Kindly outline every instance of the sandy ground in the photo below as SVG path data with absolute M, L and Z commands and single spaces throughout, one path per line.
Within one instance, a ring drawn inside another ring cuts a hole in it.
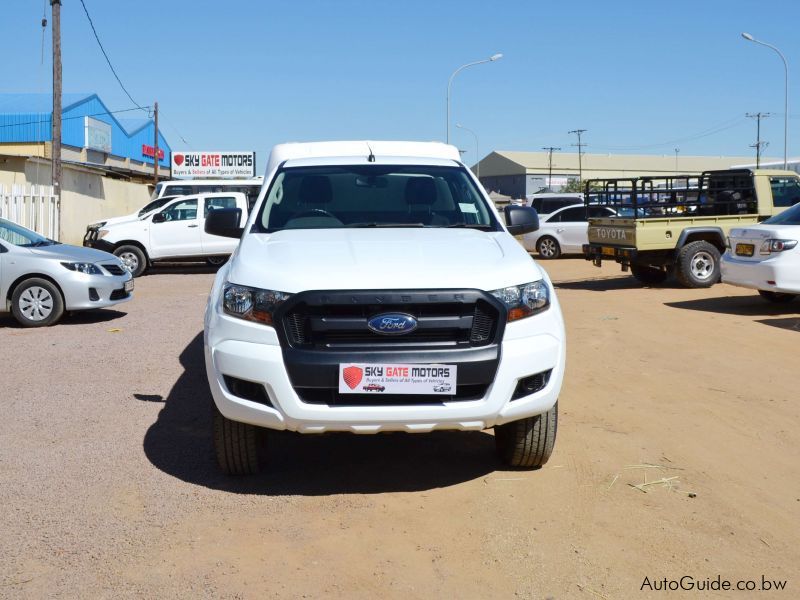
M 138 280 L 135 300 L 111 310 L 75 316 L 47 330 L 22 330 L 0 317 L 2 409 L 0 433 L 0 597 L 140 597 L 557 598 L 618 599 L 665 596 L 641 584 L 689 576 L 697 580 L 788 580 L 786 592 L 678 592 L 680 597 L 800 597 L 800 416 L 797 367 L 800 344 L 800 303 L 773 307 L 748 291 L 720 285 L 707 290 L 644 289 L 611 266 L 599 270 L 577 258 L 545 264 L 556 284 L 568 327 L 568 370 L 560 401 L 561 417 L 555 453 L 546 467 L 535 472 L 505 470 L 496 463 L 491 432 L 368 436 L 334 435 L 315 437 L 279 434 L 269 440 L 270 469 L 250 480 L 231 480 L 218 475 L 210 449 L 208 399 L 202 356 L 202 311 L 213 274 L 199 269 L 162 270 Z M 664 478 L 671 484 L 630 487 Z

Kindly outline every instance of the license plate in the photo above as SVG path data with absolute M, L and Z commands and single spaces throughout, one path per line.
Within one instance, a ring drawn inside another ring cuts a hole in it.
M 744 256 L 749 257 L 753 256 L 754 252 L 754 244 L 748 244 L 738 243 L 735 247 L 735 253 L 740 256 Z
M 132 279 L 127 281 L 124 284 L 124 290 L 129 293 L 133 291 L 134 287 L 134 280 Z
M 601 250 L 601 254 L 605 256 L 615 257 L 615 249 L 610 247 L 602 247 Z
M 457 365 L 435 364 L 406 364 L 384 363 L 365 364 L 361 363 L 339 364 L 339 381 L 338 386 L 340 394 L 370 394 L 431 395 L 452 395 L 456 393 Z

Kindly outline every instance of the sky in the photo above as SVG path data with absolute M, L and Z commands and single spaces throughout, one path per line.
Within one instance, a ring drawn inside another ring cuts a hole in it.
M 784 68 L 775 51 L 741 39 L 742 30 L 781 49 L 789 63 L 789 156 L 800 156 L 800 3 L 795 0 L 669 0 L 478 1 L 425 0 L 292 0 L 165 1 L 148 3 L 113 0 L 84 0 L 103 44 L 123 84 L 137 103 L 148 106 L 158 100 L 162 129 L 173 150 L 256 150 L 261 170 L 271 147 L 280 142 L 349 139 L 445 140 L 447 81 L 458 66 L 503 52 L 501 60 L 464 69 L 453 80 L 451 103 L 451 142 L 464 151 L 464 162 L 475 163 L 476 137 L 454 126 L 458 122 L 476 133 L 480 157 L 494 150 L 540 151 L 544 145 L 575 153 L 573 129 L 584 129 L 585 152 L 675 155 L 753 156 L 757 125 L 745 113 L 770 112 L 760 125 L 767 156 L 783 158 Z M 0 92 L 51 92 L 50 28 L 45 32 L 43 61 L 41 15 L 50 16 L 49 0 L 0 0 Z M 79 0 L 62 0 L 63 92 L 96 92 L 113 111 L 134 107 L 106 64 Z M 142 116 L 141 111 L 120 113 L 121 117 Z

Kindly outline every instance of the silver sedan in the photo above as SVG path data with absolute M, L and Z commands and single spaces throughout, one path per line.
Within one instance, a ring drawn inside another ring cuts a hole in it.
M 46 326 L 56 323 L 65 311 L 74 311 L 108 307 L 132 299 L 133 278 L 118 257 L 102 251 L 58 243 L 7 220 L 0 218 L 0 313 L 11 312 L 16 320 L 24 327 Z

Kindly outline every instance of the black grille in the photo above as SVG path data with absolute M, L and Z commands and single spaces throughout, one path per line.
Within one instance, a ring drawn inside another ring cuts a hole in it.
M 376 394 L 340 394 L 336 388 L 323 388 L 295 387 L 295 391 L 304 403 L 332 406 L 395 406 L 434 405 L 446 402 L 479 400 L 484 397 L 489 384 L 476 384 L 472 385 L 458 385 L 454 395 L 420 395 Z
M 124 288 L 122 289 L 113 290 L 110 296 L 110 300 L 118 300 L 128 298 L 129 294 Z
M 429 348 L 468 347 L 488 345 L 493 341 L 500 315 L 498 309 L 482 298 L 471 302 L 457 302 L 379 305 L 317 305 L 301 302 L 292 307 L 283 318 L 286 338 L 290 345 L 297 348 L 320 349 L 344 349 L 362 347 L 406 348 L 419 347 Z M 379 314 L 394 312 L 411 314 L 418 320 L 418 328 L 410 333 L 399 335 L 388 335 L 374 332 L 368 328 L 368 320 Z
M 126 272 L 122 267 L 116 264 L 103 264 L 102 267 L 112 275 L 122 275 Z

